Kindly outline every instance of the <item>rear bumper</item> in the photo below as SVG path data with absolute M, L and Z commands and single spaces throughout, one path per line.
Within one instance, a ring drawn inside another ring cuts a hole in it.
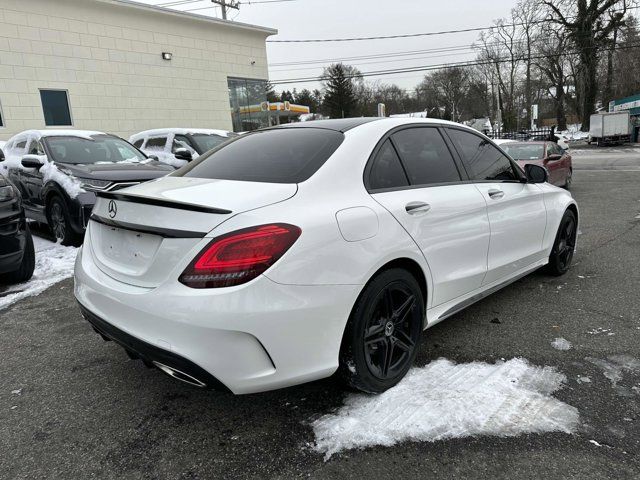
M 180 356 L 138 339 L 117 328 L 94 314 L 80 304 L 82 315 L 105 340 L 114 341 L 125 349 L 130 357 L 134 359 L 140 359 L 149 366 L 154 365 L 162 365 L 183 373 L 195 381 L 187 382 L 192 384 L 201 383 L 199 386 L 221 390 L 226 389 L 218 380 L 196 364 Z
M 347 319 L 360 289 L 358 285 L 306 286 L 281 285 L 262 276 L 242 286 L 219 289 L 191 289 L 172 279 L 156 288 L 141 288 L 119 282 L 103 273 L 92 260 L 89 248 L 85 245 L 78 253 L 75 274 L 75 295 L 90 322 L 105 336 L 113 339 L 145 360 L 156 361 L 185 372 L 208 385 L 220 383 L 237 395 L 281 388 L 330 376 L 337 369 L 340 344 Z

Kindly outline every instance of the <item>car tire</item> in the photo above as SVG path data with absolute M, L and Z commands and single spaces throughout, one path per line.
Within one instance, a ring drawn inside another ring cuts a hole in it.
M 32 234 L 27 226 L 25 234 L 26 238 L 26 244 L 22 259 L 20 266 L 17 270 L 5 274 L 1 276 L 1 281 L 11 284 L 27 282 L 32 277 L 35 266 L 35 252 Z
M 67 246 L 78 246 L 81 242 L 81 236 L 79 235 L 72 229 L 69 212 L 65 202 L 60 196 L 56 195 L 51 198 L 51 199 L 47 208 L 47 217 L 49 228 L 56 239 L 61 241 L 61 244 Z
M 368 283 L 355 304 L 347 324 L 341 345 L 338 374 L 340 380 L 350 388 L 369 393 L 380 393 L 396 385 L 406 374 L 412 365 L 416 355 L 423 327 L 425 305 L 421 288 L 413 275 L 404 269 L 393 268 L 382 272 Z
M 575 213 L 571 210 L 567 210 L 564 214 L 559 226 L 547 267 L 547 270 L 551 275 L 558 276 L 564 275 L 570 268 L 576 243 L 577 233 L 577 221 Z
M 565 184 L 562 186 L 567 190 L 569 190 L 571 188 L 572 182 L 572 175 L 573 173 L 571 168 L 566 178 Z

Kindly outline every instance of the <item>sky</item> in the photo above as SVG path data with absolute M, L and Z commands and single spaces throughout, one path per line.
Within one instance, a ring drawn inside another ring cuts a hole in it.
M 266 3 L 251 3 L 247 0 L 238 10 L 230 10 L 229 20 L 276 28 L 279 33 L 267 40 L 346 38 L 410 34 L 464 29 L 490 26 L 495 19 L 507 17 L 517 0 L 397 0 L 393 1 L 371 0 L 282 0 Z M 278 80 L 316 77 L 322 74 L 322 66 L 340 59 L 359 68 L 363 72 L 441 64 L 472 60 L 476 56 L 470 47 L 478 38 L 479 32 L 462 33 L 406 38 L 348 42 L 300 43 L 267 43 L 269 75 L 277 90 L 297 88 L 320 88 L 319 81 L 277 84 Z M 371 77 L 367 80 L 396 84 L 408 90 L 413 89 L 423 78 L 424 72 L 404 73 Z M 212 7 L 210 0 L 173 0 L 182 4 L 169 7 L 197 14 L 220 17 L 220 9 Z M 167 3 L 171 0 L 137 0 L 143 3 L 157 5 Z M 311 60 L 330 60 L 319 64 L 299 64 Z M 437 49 L 461 47 L 453 52 L 442 52 Z M 405 56 L 388 56 L 402 52 Z M 419 52 L 409 56 L 405 52 Z M 366 57 L 370 58 L 350 59 L 350 57 Z

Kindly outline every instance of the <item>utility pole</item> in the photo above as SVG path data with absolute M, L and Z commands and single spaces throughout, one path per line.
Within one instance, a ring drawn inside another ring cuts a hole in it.
M 227 4 L 227 0 L 211 0 L 213 4 L 217 4 L 221 6 L 222 13 L 222 17 L 225 21 L 227 18 L 227 8 L 239 10 L 239 1 L 228 0 L 230 1 Z

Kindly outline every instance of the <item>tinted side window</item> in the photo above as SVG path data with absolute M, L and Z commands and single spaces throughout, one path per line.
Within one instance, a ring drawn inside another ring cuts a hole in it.
M 193 153 L 196 153 L 189 140 L 186 136 L 179 135 L 175 135 L 172 143 L 171 150 L 172 153 L 175 153 L 177 149 L 181 148 L 185 148 Z
M 28 154 L 33 155 L 44 155 L 44 149 L 41 143 L 37 140 L 33 140 L 30 145 L 29 148 Z
M 134 142 L 133 145 L 138 148 L 140 148 L 142 145 L 144 141 L 144 138 L 141 138 Z
M 419 185 L 434 184 L 460 181 L 461 179 L 453 158 L 444 140 L 438 130 L 434 128 L 412 128 L 399 131 L 393 135 L 393 140 L 398 149 L 412 185 Z
M 344 140 L 344 136 L 341 132 L 320 128 L 297 128 L 278 128 L 242 135 L 220 145 L 197 159 L 172 175 L 176 176 L 274 183 L 298 183 L 307 180 L 329 159 Z
M 489 142 L 478 135 L 457 129 L 448 129 L 449 134 L 455 146 L 462 158 L 472 180 L 490 180 L 501 181 L 518 180 L 515 174 L 511 163 L 507 157 Z
M 149 138 L 145 146 L 146 149 L 154 149 L 158 150 L 158 149 L 162 150 L 165 146 L 167 141 L 167 137 L 155 137 L 153 138 Z
M 407 187 L 409 183 L 399 158 L 390 140 L 386 140 L 377 154 L 372 165 L 369 177 L 369 188 L 373 190 L 390 188 Z

